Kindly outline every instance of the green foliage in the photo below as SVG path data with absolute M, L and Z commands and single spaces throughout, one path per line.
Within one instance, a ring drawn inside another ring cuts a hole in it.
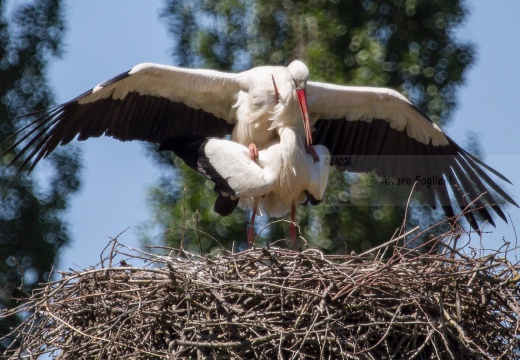
M 67 205 L 70 194 L 79 188 L 77 152 L 74 147 L 68 147 L 67 151 L 60 150 L 52 154 L 35 176 L 23 174 L 16 176 L 16 170 L 22 162 L 18 161 L 12 168 L 4 169 L 14 156 L 13 151 L 0 159 L 0 308 L 15 306 L 15 297 L 21 297 L 20 291 L 29 291 L 40 281 L 47 279 L 61 247 L 69 241 L 67 225 L 60 218 Z M 5 11 L 6 1 L 0 3 L 0 85 L 2 101 L 0 105 L 0 143 L 31 119 L 14 117 L 48 107 L 52 100 L 52 96 L 47 84 L 46 75 L 46 67 L 49 60 L 59 55 L 64 25 L 61 10 L 61 2 L 57 0 L 38 0 L 38 1 L 14 3 L 8 17 Z M 11 324 L 3 321 L 0 325 L 0 333 L 5 334 Z M 13 142 L 9 141 L 0 150 L 0 154 Z
M 163 233 L 162 241 L 172 246 L 179 247 L 182 241 L 183 248 L 193 252 L 200 252 L 205 253 L 217 251 L 220 245 L 215 239 L 226 239 L 228 245 L 235 241 L 238 245 L 245 237 L 244 213 L 240 211 L 236 211 L 227 217 L 222 218 L 212 210 L 215 198 L 213 191 L 212 183 L 208 182 L 197 173 L 188 167 L 179 159 L 175 159 L 176 171 L 168 172 L 165 165 L 166 172 L 162 177 L 159 184 L 149 189 L 148 202 L 153 214 L 152 224 L 141 229 L 146 243 L 153 243 L 154 239 L 148 237 L 151 231 L 154 231 L 153 224 L 169 224 L 169 230 Z M 186 228 L 203 230 L 206 234 L 192 230 L 186 230 Z M 172 178 L 178 180 L 172 183 Z
M 463 1 L 421 0 L 318 0 L 310 2 L 279 0 L 246 0 L 196 1 L 169 0 L 162 14 L 174 39 L 173 52 L 178 65 L 240 71 L 256 65 L 273 64 L 286 65 L 295 58 L 302 59 L 308 66 L 313 80 L 343 84 L 392 87 L 404 93 L 436 123 L 446 124 L 456 104 L 455 92 L 463 82 L 463 73 L 474 60 L 473 44 L 459 40 L 454 34 L 456 29 L 465 19 L 467 12 Z M 376 201 L 360 206 L 321 206 L 311 209 L 299 207 L 297 220 L 309 244 L 331 252 L 359 251 L 387 240 L 401 226 L 405 212 L 404 203 L 409 194 L 401 189 L 395 192 L 389 191 Z M 240 233 L 234 231 L 239 221 L 245 230 L 244 215 L 233 216 L 232 221 L 214 216 L 211 204 L 214 198 L 209 187 L 189 171 L 179 168 L 176 172 L 178 181 L 188 189 L 189 209 L 198 210 L 200 219 L 208 222 L 207 227 L 198 224 L 205 231 L 219 237 L 219 241 L 228 245 L 237 238 L 245 241 L 244 230 Z M 166 229 L 178 223 L 182 199 L 178 190 L 175 196 L 167 198 L 155 197 L 151 208 L 155 212 L 161 211 L 163 218 L 157 222 Z M 368 175 L 357 176 L 333 174 L 333 178 L 341 180 L 328 188 L 328 196 L 334 196 L 347 188 L 351 191 L 366 191 L 364 184 Z M 440 217 L 426 208 L 416 207 L 408 218 L 411 223 L 419 223 L 426 217 Z M 283 236 L 286 225 L 282 223 L 272 227 L 264 235 L 265 240 L 273 241 Z M 215 229 L 228 228 L 227 238 Z M 172 214 L 165 220 L 164 213 Z

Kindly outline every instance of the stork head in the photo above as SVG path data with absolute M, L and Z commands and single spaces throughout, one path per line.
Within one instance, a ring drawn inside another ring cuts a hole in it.
M 302 61 L 296 60 L 291 62 L 287 68 L 288 71 L 294 83 L 293 86 L 297 94 L 299 102 L 305 132 L 306 142 L 309 147 L 312 143 L 312 137 L 310 127 L 310 123 L 307 106 L 306 92 L 306 88 L 307 82 L 309 75 L 309 71 L 306 65 Z

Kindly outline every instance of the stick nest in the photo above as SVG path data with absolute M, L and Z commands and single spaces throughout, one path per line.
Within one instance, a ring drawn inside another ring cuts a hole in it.
M 25 315 L 25 321 L 9 335 L 15 346 L 4 354 L 8 359 L 36 358 L 45 352 L 59 359 L 124 359 L 229 358 L 300 359 L 306 358 L 393 359 L 431 359 L 518 358 L 520 343 L 519 266 L 508 261 L 502 251 L 482 257 L 464 255 L 461 251 L 452 250 L 451 255 L 423 254 L 404 248 L 393 247 L 393 255 L 385 260 L 374 251 L 360 255 L 328 256 L 317 250 L 299 252 L 277 249 L 256 249 L 215 257 L 193 255 L 180 250 L 172 250 L 168 256 L 130 250 L 115 240 L 96 268 L 62 273 L 62 279 L 44 284 L 29 297 L 19 308 L 3 313 L 1 317 Z M 131 266 L 134 262 L 144 266 Z

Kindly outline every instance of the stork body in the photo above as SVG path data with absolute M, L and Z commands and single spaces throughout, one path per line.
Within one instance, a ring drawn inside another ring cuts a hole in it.
M 220 138 L 231 133 L 231 139 L 249 148 L 250 159 L 256 159 L 259 152 L 276 144 L 281 148 L 291 143 L 282 139 L 285 129 L 291 129 L 298 143 L 278 154 L 286 163 L 279 162 L 277 171 L 280 186 L 298 182 L 299 176 L 292 177 L 299 169 L 298 154 L 304 150 L 318 160 L 311 143 L 324 145 L 332 155 L 350 156 L 352 160 L 347 168 L 336 166 L 340 171 L 363 172 L 373 171 L 380 176 L 411 179 L 426 178 L 451 179 L 434 185 L 418 184 L 415 189 L 422 194 L 427 204 L 433 207 L 440 205 L 448 218 L 455 218 L 454 204 L 466 211 L 465 216 L 474 230 L 479 228 L 477 217 L 494 225 L 489 208 L 507 222 L 505 215 L 495 199 L 496 195 L 503 200 L 517 206 L 516 202 L 491 178 L 491 173 L 502 181 L 509 182 L 505 177 L 460 147 L 435 124 L 399 93 L 391 89 L 343 86 L 308 81 L 308 70 L 302 62 L 295 61 L 287 67 L 270 66 L 260 67 L 236 74 L 200 69 L 189 69 L 153 64 L 140 64 L 129 71 L 99 85 L 70 101 L 39 113 L 34 121 L 5 141 L 10 145 L 5 152 L 15 147 L 20 149 L 12 162 L 26 154 L 20 169 L 27 166 L 31 169 L 58 146 L 66 144 L 76 138 L 80 140 L 105 135 L 124 141 L 137 140 L 159 143 L 173 136 L 196 133 Z M 269 201 L 267 195 L 259 208 L 265 210 Z M 299 196 L 299 190 L 293 190 L 293 198 Z M 451 201 L 450 188 L 455 200 Z M 244 205 L 253 200 L 243 200 Z
M 231 141 L 204 137 L 195 135 L 172 137 L 161 143 L 159 150 L 170 150 L 184 160 L 187 165 L 215 183 L 215 190 L 218 195 L 215 205 L 215 211 L 224 216 L 230 214 L 237 205 L 252 212 L 251 220 L 248 229 L 248 245 L 252 246 L 254 238 L 254 223 L 256 214 L 279 217 L 291 211 L 290 235 L 296 248 L 296 231 L 294 223 L 296 205 L 308 202 L 316 206 L 322 199 L 328 182 L 329 168 L 324 159 L 330 154 L 324 146 L 318 145 L 313 149 L 321 160 L 316 162 L 311 154 L 307 153 L 301 136 L 291 127 L 279 128 L 279 138 L 271 141 L 259 150 L 256 161 L 250 159 L 249 150 L 244 145 Z

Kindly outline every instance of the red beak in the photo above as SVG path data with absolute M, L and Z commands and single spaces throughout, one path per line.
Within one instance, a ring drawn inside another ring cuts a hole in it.
M 306 140 L 306 142 L 308 146 L 312 145 L 312 137 L 308 112 L 307 105 L 306 97 L 306 93 L 305 89 L 296 89 L 299 101 L 301 111 L 304 124 L 304 128 Z

